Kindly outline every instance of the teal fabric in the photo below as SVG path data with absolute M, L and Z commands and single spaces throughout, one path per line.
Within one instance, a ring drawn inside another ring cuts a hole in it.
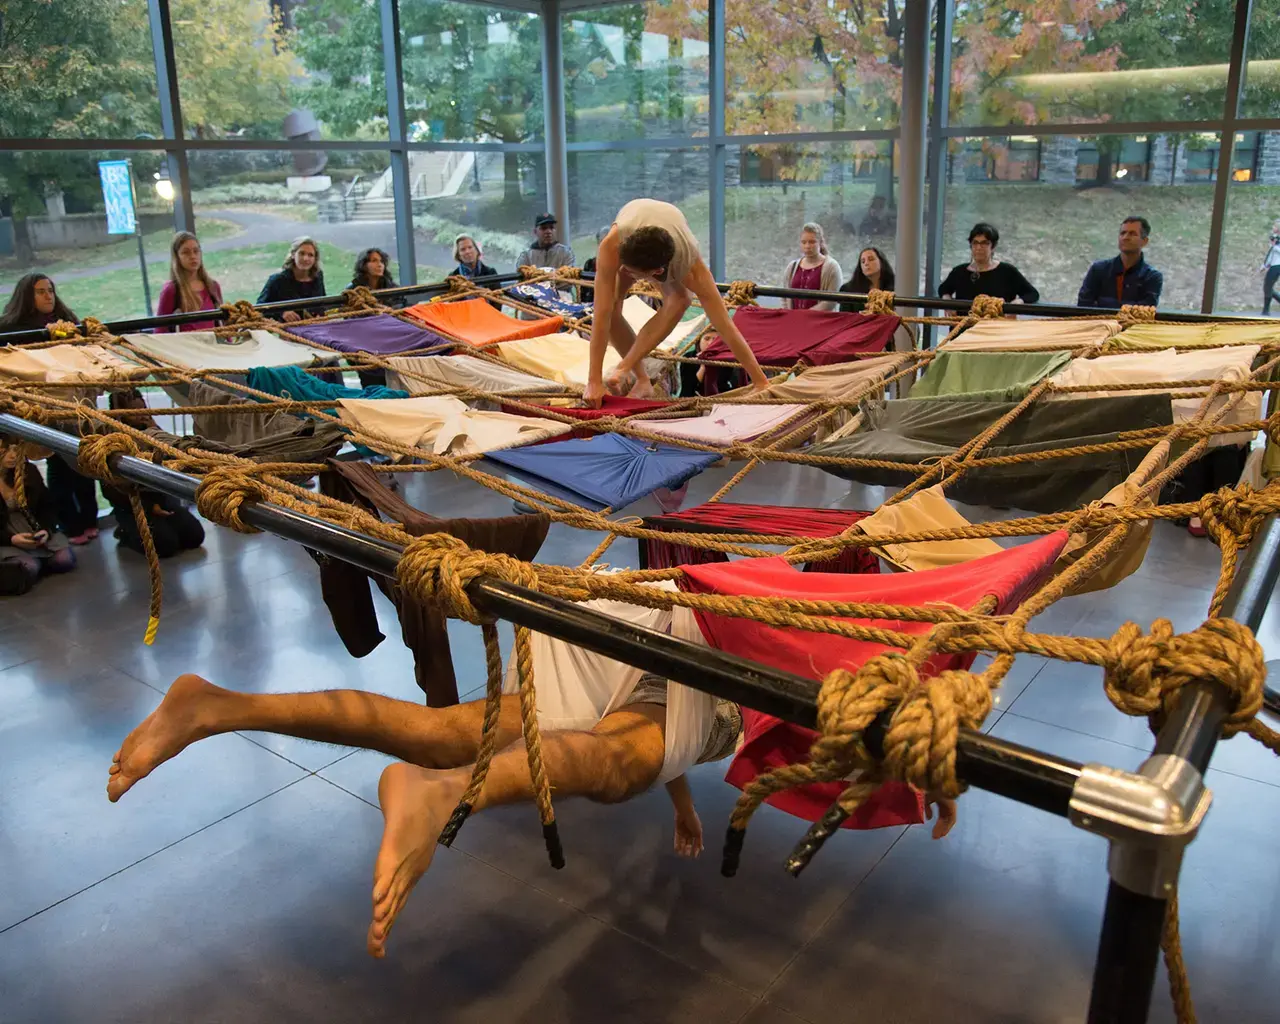
M 1016 403 L 952 401 L 918 401 L 913 398 L 864 405 L 862 429 L 851 436 L 813 446 L 810 453 L 845 458 L 871 459 L 925 466 L 955 455 L 956 451 L 1013 409 Z M 1150 448 L 1143 447 L 1093 455 L 1081 455 L 968 470 L 946 489 L 948 497 L 971 504 L 1015 507 L 1041 513 L 1074 509 L 1099 498 L 1126 479 Z M 1120 432 L 1172 424 L 1170 396 L 1158 393 L 1035 403 L 1024 411 L 975 457 L 997 457 L 1117 441 Z M 826 472 L 861 483 L 901 487 L 915 480 L 918 475 L 912 471 L 855 466 L 822 466 Z
M 1061 370 L 1072 358 L 1072 353 L 1064 351 L 1004 352 L 943 351 L 936 355 L 910 391 L 910 400 L 942 398 L 969 401 L 1020 402 L 1037 382 Z
M 252 388 L 284 398 L 300 401 L 312 401 L 330 399 L 397 399 L 410 397 L 407 391 L 376 385 L 357 389 L 324 380 L 306 373 L 297 367 L 282 366 L 278 367 L 256 367 L 251 369 L 248 375 L 248 385 Z

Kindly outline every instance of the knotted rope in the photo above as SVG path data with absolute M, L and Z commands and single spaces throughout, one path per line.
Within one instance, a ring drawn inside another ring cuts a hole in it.
M 267 492 L 261 483 L 237 468 L 229 466 L 211 468 L 201 480 L 196 492 L 196 506 L 201 515 L 207 519 L 241 534 L 255 534 L 263 531 L 243 521 L 239 512 L 245 502 L 261 502 L 267 500 Z
M 374 294 L 372 290 L 365 286 L 357 286 L 345 290 L 342 294 L 345 309 L 351 311 L 380 311 L 385 308 Z
M 457 295 L 477 290 L 472 281 L 464 276 L 455 274 L 447 276 L 445 280 L 448 287 L 447 295 Z
M 1138 323 L 1156 322 L 1156 306 L 1151 306 L 1126 304 L 1121 306 L 1117 319 L 1126 326 Z
M 894 301 L 895 295 L 893 291 L 872 288 L 868 293 L 866 302 L 861 312 L 867 315 L 894 314 Z
M 227 314 L 226 325 L 234 325 L 256 323 L 262 319 L 262 315 L 248 300 L 239 300 L 233 303 L 223 303 L 220 308 Z
M 46 327 L 50 339 L 55 341 L 80 337 L 80 328 L 72 321 L 59 320 L 51 323 Z
M 525 264 L 518 267 L 518 272 L 522 281 L 536 282 L 551 278 L 555 276 L 555 269 L 540 268 L 532 265 Z
M 438 532 L 415 538 L 406 547 L 397 567 L 397 582 L 405 593 L 422 604 L 442 606 L 448 614 L 485 627 L 488 674 L 485 721 L 486 728 L 468 789 L 441 834 L 440 842 L 449 845 L 471 812 L 481 792 L 494 752 L 497 718 L 502 686 L 501 660 L 497 653 L 497 638 L 490 619 L 475 607 L 465 588 L 477 578 L 487 576 L 536 590 L 539 578 L 531 565 L 509 556 L 476 551 L 454 536 Z M 515 648 L 523 733 L 533 791 L 551 864 L 556 868 L 563 868 L 564 860 L 551 798 L 551 787 L 545 769 L 539 731 L 530 636 L 528 628 L 517 625 Z
M 725 302 L 727 306 L 732 307 L 751 305 L 756 305 L 756 283 L 746 280 L 736 280 L 730 283 L 725 295 Z
M 148 622 L 144 634 L 144 645 L 152 645 L 157 634 L 162 606 L 163 588 L 162 574 L 149 521 L 137 486 L 115 474 L 108 460 L 111 455 L 120 454 L 142 458 L 134 439 L 122 431 L 81 437 L 77 460 L 80 473 L 97 478 L 121 490 L 127 494 L 148 569 L 150 593 Z
M 978 295 L 972 301 L 970 308 L 970 315 L 979 319 L 994 318 L 1001 318 L 1004 314 L 1004 299 L 987 295 Z

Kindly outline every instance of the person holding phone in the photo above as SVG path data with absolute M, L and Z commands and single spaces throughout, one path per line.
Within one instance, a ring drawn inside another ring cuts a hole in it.
M 36 468 L 27 462 L 20 491 L 16 476 L 20 460 L 18 444 L 7 438 L 0 438 L 0 595 L 17 595 L 26 593 L 40 577 L 48 573 L 62 573 L 75 569 L 76 559 L 66 536 L 56 530 L 57 513 L 49 491 Z

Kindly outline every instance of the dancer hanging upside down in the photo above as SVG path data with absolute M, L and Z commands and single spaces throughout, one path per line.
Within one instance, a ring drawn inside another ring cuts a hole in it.
M 589 405 L 598 407 L 606 390 L 642 398 L 652 394 L 652 384 L 643 369 L 642 360 L 674 329 L 691 303 L 691 296 L 697 296 L 713 328 L 721 335 L 758 390 L 768 385 L 766 376 L 731 317 L 708 268 L 699 255 L 697 243 L 682 212 L 672 204 L 650 199 L 636 199 L 626 204 L 598 246 L 590 352 L 591 364 L 584 398 Z M 643 278 L 662 288 L 662 308 L 636 334 L 621 315 L 622 302 L 633 283 Z M 623 357 L 605 382 L 602 373 L 605 352 L 610 342 Z
M 467 788 L 478 753 L 485 712 L 483 700 L 438 709 L 355 690 L 284 694 L 241 693 L 224 689 L 192 674 L 175 679 L 158 709 L 131 732 L 113 759 L 106 791 L 113 803 L 155 768 L 198 740 L 230 731 L 262 731 L 378 751 L 403 761 L 385 768 L 378 787 L 385 826 L 374 869 L 373 908 L 367 943 L 371 955 L 384 957 L 388 935 L 413 886 L 429 867 L 441 832 Z M 702 830 L 684 774 L 691 765 L 722 759 L 733 753 L 743 726 L 743 710 L 736 706 L 543 635 L 531 635 L 544 766 L 557 801 L 576 795 L 601 803 L 621 803 L 663 782 L 675 807 L 675 850 L 683 856 L 696 856 L 702 850 Z M 524 743 L 517 682 L 509 669 L 497 723 L 496 753 L 473 811 L 535 799 Z M 660 628 L 672 613 L 602 601 L 591 605 Z M 954 804 L 939 800 L 939 820 L 933 835 L 941 838 L 954 822 Z M 678 609 L 672 631 L 687 638 L 697 629 L 686 609 Z

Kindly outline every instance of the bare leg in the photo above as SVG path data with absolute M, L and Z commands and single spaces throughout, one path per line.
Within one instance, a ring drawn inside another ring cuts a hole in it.
M 109 799 L 115 802 L 135 783 L 197 740 L 222 733 L 246 730 L 271 732 L 321 742 L 376 750 L 425 767 L 442 768 L 468 764 L 476 759 L 484 716 L 484 702 L 473 702 L 446 708 L 433 708 L 362 691 L 344 690 L 283 694 L 251 694 L 222 689 L 195 675 L 186 674 L 174 681 L 158 709 L 131 732 L 113 759 L 107 789 Z M 518 697 L 504 697 L 499 719 L 497 743 L 501 747 L 512 743 L 521 733 Z
M 623 315 L 622 309 L 627 293 L 635 279 L 630 275 L 624 272 L 619 272 L 618 291 L 619 299 L 613 311 L 610 323 L 610 336 L 611 344 L 620 355 L 625 357 L 636 342 L 636 334 Z
M 387 937 L 412 888 L 430 865 L 440 833 L 470 782 L 471 766 L 435 772 L 403 763 L 385 768 L 380 780 L 379 797 L 386 824 L 374 871 L 373 916 L 368 935 L 368 950 L 375 958 L 384 956 Z M 620 803 L 649 788 L 658 776 L 664 759 L 665 707 L 637 704 L 608 716 L 589 732 L 551 732 L 542 737 L 544 764 L 557 800 L 578 795 L 602 803 Z M 534 793 L 523 743 L 517 743 L 495 756 L 474 811 L 502 804 L 533 801 Z

